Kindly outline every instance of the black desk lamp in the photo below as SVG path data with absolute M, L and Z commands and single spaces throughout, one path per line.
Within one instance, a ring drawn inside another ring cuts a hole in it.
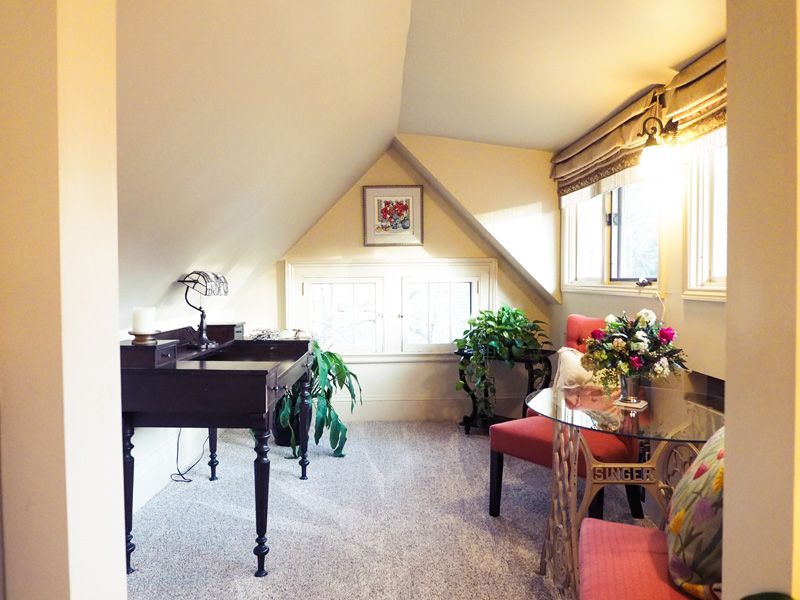
M 214 342 L 208 339 L 206 328 L 206 314 L 202 306 L 196 306 L 191 303 L 188 298 L 188 291 L 193 290 L 204 296 L 224 296 L 228 294 L 228 284 L 226 278 L 222 275 L 217 273 L 202 271 L 193 271 L 177 282 L 187 286 L 185 293 L 185 300 L 189 306 L 200 312 L 200 323 L 198 329 L 197 343 L 192 346 L 203 349 L 216 346 L 218 342 Z

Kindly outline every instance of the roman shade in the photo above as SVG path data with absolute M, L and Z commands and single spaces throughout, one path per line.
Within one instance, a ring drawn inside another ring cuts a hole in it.
M 675 119 L 678 123 L 678 141 L 683 143 L 726 124 L 727 88 L 725 42 L 722 42 L 680 71 L 665 88 L 665 119 Z
M 725 124 L 727 82 L 726 78 L 725 43 L 722 42 L 685 67 L 666 85 L 653 85 L 642 95 L 585 135 L 557 153 L 552 159 L 551 176 L 557 183 L 560 197 L 572 193 L 637 164 L 646 138 L 639 136 L 644 120 L 656 115 L 664 122 L 673 117 L 678 123 L 678 142 L 684 142 Z

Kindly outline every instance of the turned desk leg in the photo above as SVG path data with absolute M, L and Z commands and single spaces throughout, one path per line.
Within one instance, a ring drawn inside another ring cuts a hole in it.
M 217 459 L 217 442 L 218 432 L 217 428 L 208 428 L 209 448 L 210 453 L 209 456 L 210 459 L 208 463 L 211 471 L 210 480 L 213 481 L 217 480 L 216 469 L 219 463 Z
M 126 570 L 128 574 L 132 573 L 131 562 L 131 555 L 136 546 L 132 541 L 132 514 L 133 492 L 134 470 L 134 459 L 131 453 L 133 448 L 132 439 L 134 429 L 131 425 L 128 417 L 123 414 L 122 425 L 122 446 L 123 460 L 124 494 L 125 530 Z
M 268 441 L 270 434 L 268 430 L 252 430 L 255 441 L 256 457 L 254 461 L 255 503 L 257 539 L 253 552 L 257 559 L 257 569 L 255 573 L 256 578 L 266 576 L 267 572 L 264 567 L 266 555 L 269 551 L 266 534 L 268 507 L 270 461 L 268 456 L 269 448 Z
M 299 435 L 301 456 L 299 462 L 301 469 L 301 480 L 307 480 L 307 468 L 309 464 L 308 453 L 309 430 L 311 413 L 310 390 L 310 385 L 307 373 L 301 380 L 301 403 L 299 415 Z

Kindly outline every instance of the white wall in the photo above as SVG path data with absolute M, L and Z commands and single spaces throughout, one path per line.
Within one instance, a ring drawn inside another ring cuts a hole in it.
M 4 334 L 0 353 L 0 444 L 6 589 L 9 598 L 125 598 L 127 594 L 124 558 L 117 305 L 115 2 L 75 1 L 4 3 L 0 23 L 0 50 L 4 58 L 0 71 L 0 128 L 4 132 L 0 152 L 0 187 L 3 191 L 3 217 L 0 221 L 0 277 L 4 283 L 0 301 L 0 329 Z
M 491 247 L 396 150 L 390 148 L 286 254 L 287 263 L 331 261 L 374 261 L 399 262 L 432 258 L 464 258 L 497 256 Z M 341 411 L 349 420 L 364 419 L 402 420 L 407 419 L 433 419 L 456 420 L 468 412 L 469 402 L 465 392 L 455 390 L 458 373 L 455 358 L 448 356 L 440 359 L 411 362 L 373 362 L 365 358 L 353 364 L 353 369 L 361 378 L 364 389 L 364 406 L 359 406 L 351 417 L 348 410 Z M 400 185 L 421 183 L 424 187 L 424 245 L 408 247 L 363 247 L 362 210 L 362 185 Z M 529 318 L 547 320 L 548 302 L 537 295 L 505 261 L 500 260 L 498 271 L 498 304 L 505 303 L 521 308 Z M 501 365 L 498 369 L 498 412 L 517 416 L 526 387 L 524 368 L 508 371 Z M 346 409 L 348 404 L 342 403 L 339 408 Z
M 800 435 L 798 403 L 799 342 L 798 209 L 798 145 L 800 141 L 798 11 L 796 2 L 771 2 L 765 11 L 763 3 L 732 0 L 728 3 L 729 236 L 728 283 L 725 511 L 723 547 L 723 583 L 726 598 L 737 599 L 754 592 L 779 591 L 800 597 Z

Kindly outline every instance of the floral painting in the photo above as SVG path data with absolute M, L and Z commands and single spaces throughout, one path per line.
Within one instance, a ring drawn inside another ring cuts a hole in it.
M 385 233 L 400 229 L 409 229 L 411 225 L 411 198 L 387 198 L 379 197 L 375 199 L 377 201 L 375 230 L 377 234 Z
M 422 186 L 363 186 L 364 231 L 364 246 L 387 245 L 422 245 Z

